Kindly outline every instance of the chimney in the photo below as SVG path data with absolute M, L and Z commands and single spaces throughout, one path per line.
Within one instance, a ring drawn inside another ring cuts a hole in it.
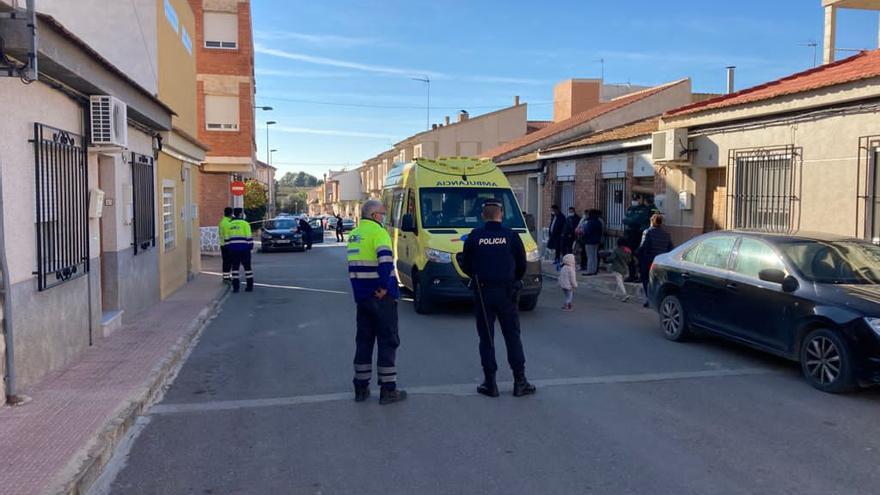
M 458 122 L 462 122 L 468 120 L 469 116 L 468 112 L 465 110 L 460 110 L 459 114 L 458 115 Z
M 514 97 L 514 106 L 519 106 L 520 102 L 520 95 L 519 97 L 518 95 Z
M 726 94 L 731 94 L 735 91 L 734 78 L 736 66 L 729 66 L 726 67 L 727 73 L 727 83 Z
M 449 116 L 445 116 L 444 122 L 445 120 L 445 125 L 450 125 L 450 118 Z

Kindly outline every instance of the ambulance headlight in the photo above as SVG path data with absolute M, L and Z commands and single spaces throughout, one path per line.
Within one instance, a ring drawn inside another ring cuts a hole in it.
M 451 253 L 433 249 L 428 248 L 425 251 L 426 256 L 429 261 L 437 263 L 452 263 L 452 255 Z
M 529 262 L 533 262 L 540 261 L 541 259 L 541 255 L 538 249 L 536 249 L 527 252 L 527 261 Z

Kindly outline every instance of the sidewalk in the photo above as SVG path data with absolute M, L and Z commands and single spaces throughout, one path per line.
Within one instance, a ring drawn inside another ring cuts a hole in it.
M 192 343 L 221 302 L 227 291 L 215 277 L 201 275 L 166 300 L 142 312 L 108 338 L 100 340 L 69 367 L 49 374 L 43 380 L 23 393 L 33 399 L 24 405 L 0 408 L 0 493 L 12 495 L 39 494 L 82 494 L 98 476 L 117 445 L 138 416 L 161 391 L 166 379 L 174 373 Z
M 599 274 L 591 276 L 583 276 L 579 270 L 577 277 L 580 290 L 587 289 L 593 290 L 608 295 L 619 296 L 619 292 L 615 278 L 613 275 L 607 272 L 599 272 Z M 629 296 L 631 302 L 644 302 L 645 298 L 644 292 L 641 283 L 624 283 L 625 287 Z M 544 260 L 542 263 L 542 270 L 544 275 L 556 279 L 558 275 L 553 262 Z

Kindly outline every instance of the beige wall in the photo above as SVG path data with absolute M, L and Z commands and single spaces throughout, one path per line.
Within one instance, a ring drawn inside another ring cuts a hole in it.
M 860 180 L 857 175 L 859 136 L 880 135 L 880 115 L 876 112 L 852 115 L 829 117 L 793 124 L 763 126 L 749 130 L 718 132 L 690 139 L 690 147 L 698 150 L 689 173 L 684 169 L 669 168 L 667 176 L 667 222 L 670 226 L 702 228 L 704 222 L 705 190 L 705 168 L 710 167 L 727 167 L 729 150 L 791 145 L 802 148 L 801 191 L 799 195 L 800 230 L 863 236 L 864 207 L 857 198 L 857 181 L 864 189 L 866 171 L 863 163 Z M 676 196 L 682 189 L 695 194 L 693 211 L 679 211 Z M 728 183 L 728 193 L 733 185 Z
M 196 46 L 195 19 L 187 0 L 169 0 L 177 14 L 179 25 L 176 32 L 166 17 L 164 10 L 164 0 L 155 0 L 158 38 L 158 72 L 159 76 L 158 89 L 160 99 L 178 114 L 172 118 L 173 125 L 180 128 L 191 136 L 197 136 L 196 81 L 196 69 L 195 54 Z M 182 39 L 184 30 L 188 35 L 192 44 L 192 54 L 185 47 Z
M 473 117 L 453 125 L 441 127 L 416 137 L 411 141 L 404 142 L 402 146 L 395 148 L 406 151 L 408 161 L 414 158 L 415 145 L 422 145 L 420 156 L 432 159 L 450 156 L 475 156 L 506 142 L 525 135 L 527 122 L 527 104 L 521 104 L 488 115 Z

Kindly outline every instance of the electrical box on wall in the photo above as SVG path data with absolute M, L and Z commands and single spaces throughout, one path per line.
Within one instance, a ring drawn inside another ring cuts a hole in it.
M 693 196 L 690 192 L 686 191 L 680 191 L 679 194 L 679 209 L 683 211 L 687 211 L 692 210 L 693 206 Z
M 105 192 L 96 188 L 90 190 L 88 210 L 90 218 L 101 218 L 103 212 Z

